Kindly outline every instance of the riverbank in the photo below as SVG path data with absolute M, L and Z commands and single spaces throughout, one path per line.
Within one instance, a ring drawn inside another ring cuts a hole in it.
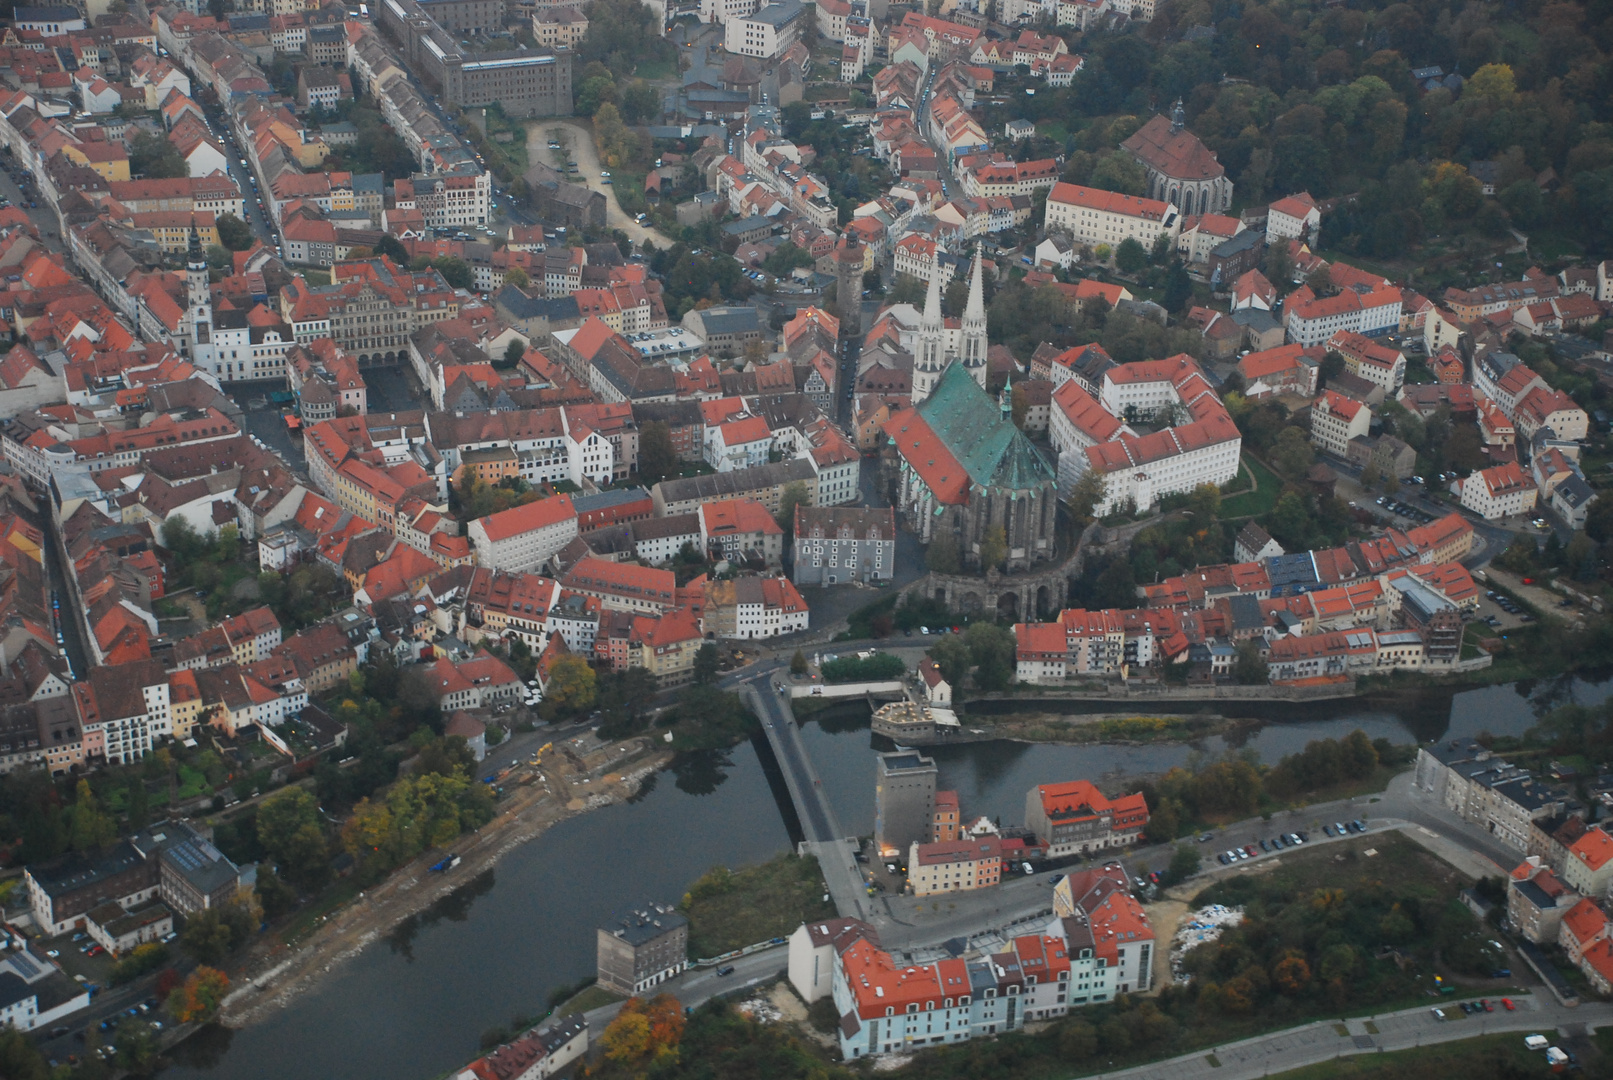
M 1143 715 L 1129 713 L 1062 714 L 1039 711 L 986 718 L 970 717 L 964 728 L 979 725 L 980 735 L 971 734 L 971 740 L 999 739 L 1034 744 L 1056 743 L 1074 745 L 1097 744 L 1143 745 L 1152 743 L 1189 742 L 1216 735 L 1224 735 L 1243 727 L 1258 726 L 1262 721 L 1233 719 L 1217 714 L 1161 714 Z
M 318 980 L 406 922 L 491 870 L 505 854 L 537 838 L 560 821 L 633 798 L 647 779 L 670 763 L 673 755 L 645 736 L 585 748 L 584 752 L 558 753 L 541 766 L 523 765 L 504 780 L 509 793 L 501 802 L 495 818 L 473 834 L 463 835 L 453 847 L 461 862 L 451 870 L 435 875 L 428 868 L 441 857 L 440 851 L 426 854 L 330 912 L 319 914 L 294 946 L 274 942 L 257 946 L 231 974 L 237 988 L 226 999 L 217 1020 L 233 1029 L 251 1025 L 311 989 Z

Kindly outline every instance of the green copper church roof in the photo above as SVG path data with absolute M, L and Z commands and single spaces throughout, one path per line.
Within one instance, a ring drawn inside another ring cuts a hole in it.
M 1056 482 L 1056 471 L 1030 441 L 1002 412 L 997 402 L 980 387 L 960 363 L 949 364 L 931 395 L 918 405 L 916 409 L 944 445 L 964 467 L 974 485 L 1007 489 L 1029 489 Z

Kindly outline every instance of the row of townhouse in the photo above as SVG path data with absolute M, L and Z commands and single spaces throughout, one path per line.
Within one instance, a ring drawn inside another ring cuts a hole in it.
M 789 938 L 788 974 L 792 984 L 807 1002 L 831 999 L 840 1017 L 838 1036 L 842 1055 L 848 1060 L 879 1057 L 1021 1030 L 1029 1023 L 1055 1019 L 1083 1006 L 1112 1002 L 1117 995 L 1150 988 L 1154 933 L 1140 905 L 1131 896 L 1123 874 L 1112 868 L 1082 871 L 1067 876 L 1055 890 L 1053 916 L 1043 931 L 1015 936 L 998 952 L 973 952 L 923 965 L 901 964 L 880 946 L 877 930 L 860 920 L 845 917 L 804 924 Z

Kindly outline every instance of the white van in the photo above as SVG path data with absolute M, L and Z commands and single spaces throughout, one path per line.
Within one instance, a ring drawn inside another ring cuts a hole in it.
M 1534 1034 L 1526 1036 L 1525 1040 L 1526 1048 L 1530 1050 L 1540 1050 L 1548 1047 L 1548 1039 L 1542 1035 Z

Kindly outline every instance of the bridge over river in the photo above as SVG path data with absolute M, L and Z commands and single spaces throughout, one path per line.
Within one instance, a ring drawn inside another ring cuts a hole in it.
M 867 893 L 866 881 L 854 858 L 858 845 L 856 838 L 847 836 L 840 826 L 803 743 L 787 695 L 774 689 L 774 675 L 764 674 L 742 682 L 742 691 L 755 709 L 780 768 L 802 828 L 805 847 L 815 854 L 839 914 L 872 920 L 875 904 Z

